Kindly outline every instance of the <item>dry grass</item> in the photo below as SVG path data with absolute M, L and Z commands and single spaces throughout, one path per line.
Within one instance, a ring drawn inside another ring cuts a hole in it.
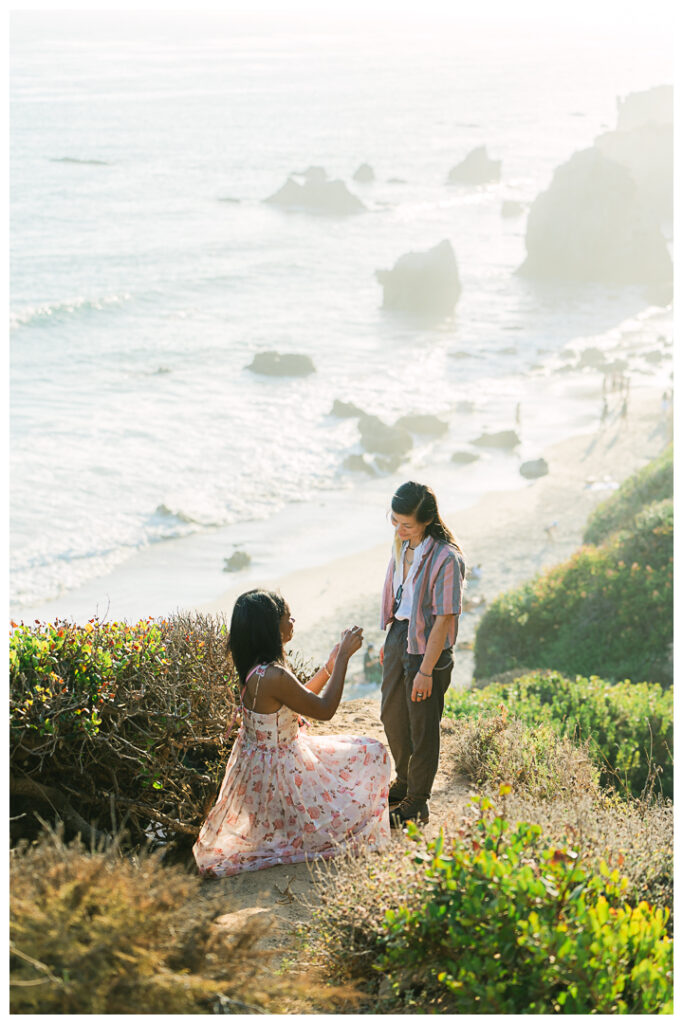
M 453 748 L 454 770 L 478 785 L 493 783 L 508 783 L 517 791 L 523 791 L 540 798 L 551 799 L 562 794 L 582 791 L 597 794 L 598 772 L 591 758 L 587 743 L 573 744 L 567 737 L 560 737 L 547 722 L 532 728 L 503 710 L 498 716 L 455 720 L 455 730 Z
M 51 832 L 32 845 L 22 842 L 11 853 L 10 1012 L 71 1014 L 116 1013 L 301 1012 L 309 1006 L 313 990 L 305 990 L 299 977 L 269 973 L 268 955 L 256 947 L 263 928 L 251 921 L 231 932 L 212 924 L 217 915 L 229 909 L 201 896 L 201 880 L 178 865 L 164 866 L 159 852 L 123 858 L 115 846 L 88 852 L 78 840 L 66 846 L 59 834 Z

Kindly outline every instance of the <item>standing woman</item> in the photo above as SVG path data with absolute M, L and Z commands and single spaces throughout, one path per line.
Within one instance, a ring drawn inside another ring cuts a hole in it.
M 440 518 L 435 493 L 427 486 L 409 480 L 398 488 L 391 501 L 391 520 L 395 530 L 394 547 L 386 575 L 382 599 L 381 628 L 391 626 L 380 654 L 383 671 L 381 694 L 381 717 L 396 767 L 396 778 L 389 791 L 392 827 L 401 827 L 409 820 L 425 823 L 429 820 L 429 798 L 438 766 L 440 747 L 440 722 L 443 711 L 445 693 L 450 683 L 453 661 L 452 652 L 457 634 L 465 569 L 463 554 L 450 531 Z

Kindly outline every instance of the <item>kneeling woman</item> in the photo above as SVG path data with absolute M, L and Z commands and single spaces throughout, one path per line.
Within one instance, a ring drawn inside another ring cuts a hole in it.
M 300 730 L 299 714 L 320 720 L 331 720 L 340 702 L 349 658 L 362 646 L 362 629 L 355 627 L 345 630 L 324 667 L 304 687 L 287 667 L 283 648 L 292 638 L 294 621 L 283 598 L 272 592 L 253 590 L 241 595 L 234 606 L 230 631 L 230 650 L 242 684 L 242 724 L 229 759 L 218 799 L 203 825 L 193 851 L 200 873 L 215 877 L 318 858 L 328 858 L 360 843 L 367 849 L 380 849 L 389 843 L 388 794 L 390 767 L 387 751 L 379 740 L 349 736 L 310 736 Z
M 383 667 L 381 698 L 381 716 L 396 768 L 396 778 L 389 791 L 392 827 L 401 827 L 408 819 L 428 823 L 431 790 L 438 766 L 440 747 L 440 722 L 444 706 L 444 695 L 450 683 L 453 661 L 452 652 L 457 634 L 465 567 L 462 553 L 449 529 L 441 520 L 434 492 L 425 485 L 410 481 L 398 487 L 391 501 L 391 521 L 395 528 L 395 541 L 384 584 L 381 619 L 381 628 L 391 627 L 379 656 Z

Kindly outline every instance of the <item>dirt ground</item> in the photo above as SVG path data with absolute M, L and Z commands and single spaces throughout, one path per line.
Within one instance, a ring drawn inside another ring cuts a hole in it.
M 281 959 L 291 952 L 293 935 L 298 926 L 307 922 L 311 911 L 301 902 L 303 898 L 314 903 L 315 892 L 311 867 L 305 863 L 284 865 L 220 879 L 206 880 L 202 887 L 202 899 L 210 899 L 215 905 L 216 925 L 234 930 L 254 916 L 264 931 L 258 945 Z M 445 718 L 442 722 L 442 741 L 440 765 L 430 803 L 430 821 L 423 831 L 427 837 L 435 836 L 445 820 L 461 816 L 473 791 L 470 785 L 453 771 L 453 753 L 454 725 Z M 379 702 L 371 698 L 362 698 L 341 704 L 332 722 L 314 722 L 308 727 L 312 733 L 326 734 L 345 733 L 373 737 L 387 744 L 379 716 Z M 401 831 L 392 831 L 392 844 L 407 844 L 407 840 Z

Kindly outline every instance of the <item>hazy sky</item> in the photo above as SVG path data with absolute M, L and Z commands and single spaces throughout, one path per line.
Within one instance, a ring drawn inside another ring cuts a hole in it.
M 182 12 L 199 20 L 206 13 L 241 22 L 265 20 L 271 23 L 291 24 L 302 21 L 312 27 L 338 23 L 351 23 L 362 29 L 364 24 L 380 22 L 388 26 L 405 24 L 417 27 L 440 21 L 505 23 L 509 24 L 534 23 L 539 26 L 605 26 L 615 30 L 647 28 L 669 34 L 673 31 L 674 0 L 513 0 L 337 0 L 225 0 L 220 4 L 201 3 L 195 10 L 188 10 L 188 4 L 145 3 L 131 11 L 118 9 L 110 3 L 69 4 L 66 13 L 63 2 L 12 4 L 12 11 L 59 12 L 66 22 L 74 12 L 103 12 L 136 18 L 137 13 L 153 12 L 162 20 L 172 12 Z

